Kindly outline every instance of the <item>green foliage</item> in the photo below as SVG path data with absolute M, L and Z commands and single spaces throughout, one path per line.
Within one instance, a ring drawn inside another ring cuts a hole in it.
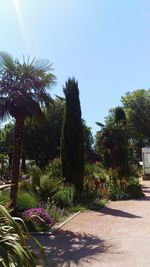
M 49 61 L 45 60 L 36 60 L 35 58 L 31 61 L 23 59 L 23 62 L 19 62 L 19 60 L 13 58 L 8 52 L 1 51 L 0 54 L 0 100 L 0 120 L 5 120 L 6 118 L 13 117 L 15 120 L 15 126 L 13 148 L 13 153 L 12 168 L 11 177 L 13 186 L 11 188 L 11 206 L 15 207 L 17 196 L 18 187 L 19 173 L 20 161 L 22 152 L 24 131 L 24 126 L 25 118 L 30 117 L 35 117 L 39 120 L 43 120 L 44 116 L 41 109 L 42 104 L 48 105 L 51 99 L 51 98 L 46 89 L 55 82 L 55 76 L 51 73 L 52 67 Z
M 112 200 L 118 200 L 135 199 L 140 199 L 145 196 L 144 195 L 142 191 L 141 184 L 140 186 L 139 180 L 131 176 L 129 180 L 125 180 L 125 179 L 121 181 L 117 180 L 115 185 L 112 181 L 109 181 L 108 185 L 108 193 L 109 193 L 108 197 Z
M 10 198 L 10 194 L 9 190 L 2 190 L 4 191 L 0 191 L 0 204 L 6 205 L 4 204 L 7 203 L 8 203 Z
M 49 230 L 49 227 L 47 225 L 43 226 L 45 225 L 39 226 L 39 224 L 32 220 L 28 218 L 24 218 L 24 221 L 28 230 L 28 231 L 33 233 L 34 232 L 44 232 Z
M 45 208 L 49 214 L 50 214 L 53 221 L 57 223 L 58 221 L 59 223 L 62 218 L 64 214 L 64 209 L 62 209 L 58 208 L 54 202 L 55 201 L 52 201 L 50 202 L 49 198 L 46 204 Z
M 114 182 L 109 182 L 108 187 L 108 198 L 113 201 L 120 200 L 127 200 L 128 198 L 128 197 L 127 193 L 123 189 L 118 181 L 117 182 L 115 185 Z
M 114 115 L 115 123 L 117 124 L 122 123 L 124 126 L 126 123 L 126 116 L 124 111 L 122 107 L 116 107 L 114 111 Z
M 45 172 L 49 177 L 56 178 L 62 180 L 63 178 L 61 177 L 63 177 L 62 173 L 62 169 L 61 160 L 59 158 L 55 158 L 57 159 L 52 160 L 48 165 L 46 168 Z
M 69 79 L 66 83 L 64 88 L 64 92 L 66 101 L 64 116 L 63 126 L 62 130 L 61 147 L 61 157 L 62 163 L 63 175 L 67 182 L 73 183 L 77 191 L 83 192 L 84 165 L 84 148 L 83 127 L 81 117 L 81 109 L 80 105 L 79 94 L 78 83 L 73 79 Z
M 61 208 L 67 207 L 71 207 L 73 205 L 74 197 L 74 188 L 72 187 L 65 187 L 61 189 L 53 196 L 53 200 L 56 205 Z
M 44 114 L 46 118 L 46 120 L 40 125 L 34 120 L 30 120 L 26 121 L 25 130 L 25 152 L 28 158 L 33 159 L 35 159 L 36 163 L 37 164 L 41 167 L 43 168 L 48 164 L 49 160 L 53 160 L 55 158 L 60 156 L 60 140 L 62 124 L 64 109 L 64 102 L 59 99 L 55 99 L 52 104 L 48 107 L 43 109 Z
M 0 207 L 0 266 L 3 267 L 9 267 L 14 266 L 18 267 L 22 266 L 27 267 L 33 266 L 31 267 L 36 267 L 38 263 L 42 264 L 42 266 L 47 266 L 47 261 L 46 259 L 44 250 L 40 244 L 36 239 L 32 238 L 36 245 L 40 253 L 40 255 L 36 255 L 28 249 L 27 244 L 27 240 L 26 240 L 29 235 L 23 221 L 19 218 L 13 219 L 7 211 L 1 204 Z M 19 225 L 17 222 L 21 223 L 22 227 L 21 229 Z
M 146 145 L 150 144 L 150 118 L 149 113 L 150 115 L 150 89 L 148 90 L 141 89 L 130 92 L 132 93 L 129 92 L 124 96 L 121 99 L 123 106 L 124 109 L 126 113 L 128 129 L 128 135 L 132 142 L 133 153 L 136 159 L 136 160 L 140 161 L 141 159 L 141 148 Z
M 11 155 L 13 139 L 14 126 L 12 122 L 7 124 L 3 127 L 5 128 L 0 129 L 0 153 L 4 155 L 6 157 L 10 156 L 9 157 L 9 165 L 11 162 Z
M 25 181 L 23 180 L 19 182 L 19 190 L 21 191 L 30 192 L 31 186 L 30 182 L 29 181 Z
M 33 193 L 40 201 L 44 201 L 46 203 L 49 197 L 50 201 L 51 200 L 54 194 L 55 196 L 56 192 L 58 192 L 62 183 L 63 182 L 58 179 L 54 179 L 50 177 L 48 176 L 50 175 L 42 175 L 40 178 L 40 186 L 32 185 L 32 189 L 31 189 Z
M 82 204 L 90 206 L 88 205 L 91 204 L 97 200 L 98 198 L 99 200 L 100 195 L 98 191 L 96 189 L 94 190 L 91 188 L 87 188 L 89 189 L 85 189 L 82 194 L 82 195 L 77 198 L 77 200 L 79 199 Z
M 87 205 L 87 208 L 92 210 L 99 211 L 103 208 L 104 208 L 107 202 L 107 200 L 105 199 L 96 199 L 96 200 L 88 204 L 90 205 Z
M 118 107 L 118 108 L 114 109 L 112 114 L 114 118 L 111 120 L 106 120 L 107 123 L 97 135 L 97 138 L 99 138 L 96 143 L 97 150 L 99 152 L 101 148 L 101 154 L 105 168 L 108 169 L 110 168 L 115 169 L 118 171 L 118 177 L 121 178 L 128 177 L 129 175 L 128 153 L 128 136 L 127 134 L 125 114 L 122 108 Z
M 86 176 L 89 177 L 96 178 L 100 181 L 103 182 L 107 180 L 108 178 L 108 172 L 104 169 L 103 165 L 99 162 L 95 162 L 97 163 L 86 163 L 85 166 L 85 178 Z
M 93 147 L 92 147 L 94 142 L 91 130 L 91 128 L 87 126 L 85 121 L 82 118 L 83 131 L 84 145 L 84 149 L 85 161 L 89 161 L 93 160 Z
M 69 209 L 70 212 L 74 212 L 85 211 L 86 209 L 85 205 L 84 207 L 83 204 L 78 204 L 74 206 L 69 208 Z
M 129 183 L 126 189 L 126 193 L 128 194 L 129 198 L 134 199 L 139 199 L 144 197 L 144 193 L 142 191 L 141 185 L 139 183 L 138 179 L 134 178 L 130 178 Z
M 40 184 L 40 178 L 42 174 L 42 172 L 40 168 L 35 164 L 34 165 L 31 164 L 30 168 L 29 166 L 29 173 L 32 179 L 32 185 L 37 186 L 41 185 Z
M 19 211 L 23 211 L 30 208 L 33 208 L 37 207 L 37 199 L 35 198 L 36 197 L 27 192 L 19 191 L 18 192 L 16 206 L 17 210 Z

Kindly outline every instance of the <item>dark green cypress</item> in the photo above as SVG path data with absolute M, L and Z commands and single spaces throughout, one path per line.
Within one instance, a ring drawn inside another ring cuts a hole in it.
M 73 183 L 75 186 L 76 192 L 82 193 L 83 189 L 84 175 L 84 148 L 83 131 L 83 127 L 81 117 L 81 110 L 79 96 L 79 92 L 77 80 L 76 82 L 74 78 L 72 79 L 68 79 L 63 90 L 65 95 L 66 103 L 63 124 L 62 128 L 61 147 L 61 155 L 63 175 L 67 182 Z
M 115 118 L 115 122 L 116 124 L 121 123 L 125 125 L 126 123 L 126 116 L 124 111 L 123 108 L 118 106 L 118 107 L 115 108 L 114 116 Z

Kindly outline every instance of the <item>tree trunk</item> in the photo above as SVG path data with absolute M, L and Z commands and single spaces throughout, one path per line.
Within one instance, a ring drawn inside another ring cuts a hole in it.
M 26 172 L 26 155 L 24 150 L 22 153 L 22 161 L 21 168 L 23 172 Z
M 19 173 L 20 162 L 22 151 L 23 140 L 24 124 L 24 119 L 21 117 L 17 117 L 16 119 L 14 137 L 13 154 L 12 160 L 12 164 L 11 181 L 12 185 L 11 186 L 11 192 L 10 196 L 11 202 L 11 207 L 14 208 L 15 208 L 17 196 L 18 187 Z

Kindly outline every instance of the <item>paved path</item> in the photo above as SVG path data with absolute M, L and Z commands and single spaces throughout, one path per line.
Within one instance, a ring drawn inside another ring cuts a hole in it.
M 150 181 L 142 181 L 143 190 L 146 196 L 143 200 L 136 200 L 112 202 L 101 212 L 96 212 L 92 211 L 86 212 L 80 214 L 68 223 L 59 231 L 53 236 L 47 236 L 39 238 L 46 247 L 49 257 L 50 266 L 56 266 L 71 267 L 75 266 L 108 267 L 150 267 Z

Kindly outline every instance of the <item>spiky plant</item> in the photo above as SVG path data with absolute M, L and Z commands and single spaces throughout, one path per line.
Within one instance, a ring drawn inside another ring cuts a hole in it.
M 18 267 L 22 266 L 27 267 L 36 267 L 37 265 L 37 258 L 35 254 L 31 251 L 29 249 L 27 245 L 27 237 L 29 237 L 29 233 L 26 229 L 24 222 L 19 218 L 12 218 L 11 216 L 5 208 L 1 205 L 0 206 L 0 266 L 3 267 Z M 32 238 L 38 247 L 38 248 L 41 253 L 41 257 L 38 257 L 43 265 L 41 266 L 48 266 L 47 261 L 43 247 L 40 244 L 36 239 L 32 237 Z M 22 225 L 22 229 L 17 222 L 18 220 Z

